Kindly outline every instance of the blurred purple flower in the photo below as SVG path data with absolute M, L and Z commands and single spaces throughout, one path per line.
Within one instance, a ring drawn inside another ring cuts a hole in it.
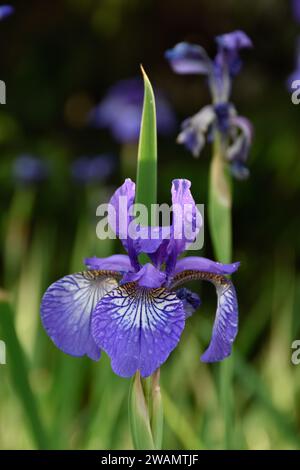
M 23 154 L 15 159 L 12 170 L 13 175 L 14 179 L 18 184 L 29 185 L 42 182 L 42 181 L 46 180 L 49 174 L 49 169 L 46 163 L 42 160 L 32 155 L 28 154 Z
M 111 87 L 106 96 L 91 112 L 89 116 L 89 122 L 97 127 L 105 127 L 109 128 L 114 138 L 121 143 L 138 142 L 142 111 L 144 90 L 142 80 L 133 78 L 135 79 L 122 80 Z M 166 99 L 160 91 L 156 91 L 157 126 L 158 132 L 163 135 L 167 135 L 173 131 L 175 127 L 175 117 L 173 111 Z
M 300 0 L 292 0 L 292 9 L 294 20 L 299 23 L 300 23 Z
M 83 156 L 76 159 L 72 164 L 71 170 L 72 176 L 75 181 L 79 183 L 86 184 L 99 182 L 103 181 L 109 177 L 112 173 L 115 167 L 115 160 L 113 156 L 104 154 L 103 155 L 89 156 Z
M 56 346 L 66 353 L 76 356 L 86 355 L 95 360 L 99 360 L 102 349 L 109 355 L 114 372 L 123 377 L 130 377 L 138 370 L 144 378 L 149 376 L 164 363 L 179 341 L 187 319 L 200 305 L 199 296 L 185 288 L 178 289 L 182 284 L 194 280 L 210 281 L 215 287 L 218 299 L 215 319 L 210 344 L 200 359 L 205 362 L 221 361 L 231 354 L 232 344 L 238 331 L 238 309 L 236 291 L 228 276 L 238 269 L 239 263 L 223 264 L 199 257 L 178 258 L 194 240 L 202 224 L 202 219 L 190 191 L 190 181 L 181 179 L 174 180 L 172 186 L 173 222 L 171 226 L 162 228 L 139 227 L 140 237 L 130 237 L 132 206 L 135 200 L 135 184 L 128 178 L 111 198 L 108 213 L 108 218 L 111 228 L 121 240 L 129 255 L 114 255 L 107 258 L 91 258 L 84 260 L 88 270 L 66 276 L 52 284 L 43 296 L 41 307 L 41 315 L 44 328 Z M 152 261 L 141 266 L 138 255 L 145 252 Z M 182 218 L 182 213 L 188 205 L 190 217 Z M 149 235 L 154 228 L 156 234 L 153 238 Z M 178 237 L 179 230 L 182 236 Z
M 291 92 L 295 89 L 293 86 L 293 82 L 297 81 L 295 80 L 300 80 L 300 37 L 299 35 L 296 42 L 295 61 L 295 68 L 293 72 L 290 75 L 287 80 L 287 86 L 290 92 Z
M 1 5 L 0 8 L 0 20 L 2 20 L 14 13 L 14 7 L 10 5 Z
M 242 64 L 239 53 L 241 49 L 253 47 L 249 37 L 242 31 L 235 31 L 216 37 L 217 53 L 214 60 L 210 59 L 204 49 L 200 46 L 183 42 L 178 44 L 174 48 L 167 51 L 165 55 L 173 70 L 180 74 L 201 74 L 207 77 L 213 104 L 206 106 L 194 116 L 184 121 L 182 125 L 182 129 L 177 139 L 178 143 L 182 143 L 191 151 L 194 156 L 198 157 L 209 137 L 215 135 L 215 131 L 219 132 L 225 145 L 225 157 L 228 161 L 233 174 L 236 178 L 243 179 L 248 176 L 248 171 L 245 165 L 252 138 L 252 127 L 249 121 L 243 117 L 238 117 L 235 107 L 229 102 L 233 78 L 240 72 Z M 241 120 L 243 124 L 239 125 Z

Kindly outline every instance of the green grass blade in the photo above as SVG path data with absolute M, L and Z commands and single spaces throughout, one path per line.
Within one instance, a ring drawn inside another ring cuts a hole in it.
M 27 417 L 36 445 L 38 449 L 48 449 L 48 441 L 44 427 L 39 414 L 38 406 L 30 385 L 28 377 L 29 371 L 27 365 L 25 356 L 15 330 L 11 308 L 9 303 L 5 301 L 0 301 L 0 324 L 3 336 L 7 345 L 7 366 L 11 374 L 11 378 L 16 392 L 23 407 L 24 412 Z

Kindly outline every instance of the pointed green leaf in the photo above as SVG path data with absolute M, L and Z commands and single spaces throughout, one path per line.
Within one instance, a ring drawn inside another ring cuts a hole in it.
M 142 67 L 144 83 L 144 99 L 138 153 L 137 177 L 136 198 L 135 202 L 146 206 L 150 215 L 151 205 L 157 203 L 157 144 L 156 121 L 156 114 L 154 93 L 150 82 Z

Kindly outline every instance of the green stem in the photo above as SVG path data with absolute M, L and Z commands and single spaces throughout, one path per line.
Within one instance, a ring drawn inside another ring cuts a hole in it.
M 225 263 L 231 262 L 232 254 L 232 249 L 231 210 L 232 206 L 231 181 L 225 161 L 223 147 L 220 135 L 217 133 L 214 143 L 213 154 L 210 171 L 209 200 L 209 205 L 208 212 L 211 236 L 216 259 L 220 262 Z
M 232 205 L 232 195 L 231 182 L 224 154 L 224 148 L 226 144 L 222 139 L 218 131 L 215 136 L 213 154 L 210 172 L 209 203 L 209 220 L 212 242 L 216 258 L 219 262 L 226 263 L 230 263 L 232 259 L 232 217 L 231 213 Z M 225 449 L 230 449 L 234 447 L 234 428 L 233 389 L 232 385 L 233 377 L 233 357 L 225 359 L 220 365 L 219 370 L 220 404 L 221 406 L 224 424 L 224 445 Z

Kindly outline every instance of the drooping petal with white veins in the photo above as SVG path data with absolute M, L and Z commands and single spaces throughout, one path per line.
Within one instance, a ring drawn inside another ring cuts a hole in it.
M 51 285 L 47 290 L 43 297 L 41 307 L 41 317 L 43 325 L 48 335 L 59 349 L 68 354 L 75 356 L 81 356 L 86 355 L 95 360 L 100 359 L 100 351 L 91 334 L 91 315 L 98 301 L 108 292 L 116 287 L 118 283 L 116 279 L 112 277 L 113 273 L 109 271 L 94 271 L 86 271 L 66 276 Z
M 214 362 L 223 360 L 231 354 L 232 350 L 232 345 L 236 337 L 238 330 L 238 306 L 235 288 L 230 280 L 226 279 L 219 283 L 215 283 L 218 299 L 218 303 L 215 320 L 213 328 L 211 340 L 208 348 L 201 357 L 202 362 Z
M 185 323 L 185 313 L 182 303 L 177 297 L 175 293 L 162 288 L 153 289 L 142 287 L 132 282 L 121 286 L 111 291 L 103 297 L 96 307 L 92 316 L 92 333 L 96 344 L 110 356 L 113 370 L 122 377 L 131 377 L 138 369 L 143 377 L 150 376 L 167 358 L 178 342 Z
M 231 354 L 232 344 L 237 334 L 238 328 L 238 304 L 235 289 L 230 279 L 221 274 L 217 274 L 214 272 L 199 271 L 190 269 L 191 270 L 183 270 L 175 275 L 170 288 L 175 289 L 181 285 L 189 281 L 200 280 L 209 281 L 215 286 L 218 300 L 216 313 L 210 345 L 201 357 L 202 361 L 207 362 L 212 362 L 221 361 Z

